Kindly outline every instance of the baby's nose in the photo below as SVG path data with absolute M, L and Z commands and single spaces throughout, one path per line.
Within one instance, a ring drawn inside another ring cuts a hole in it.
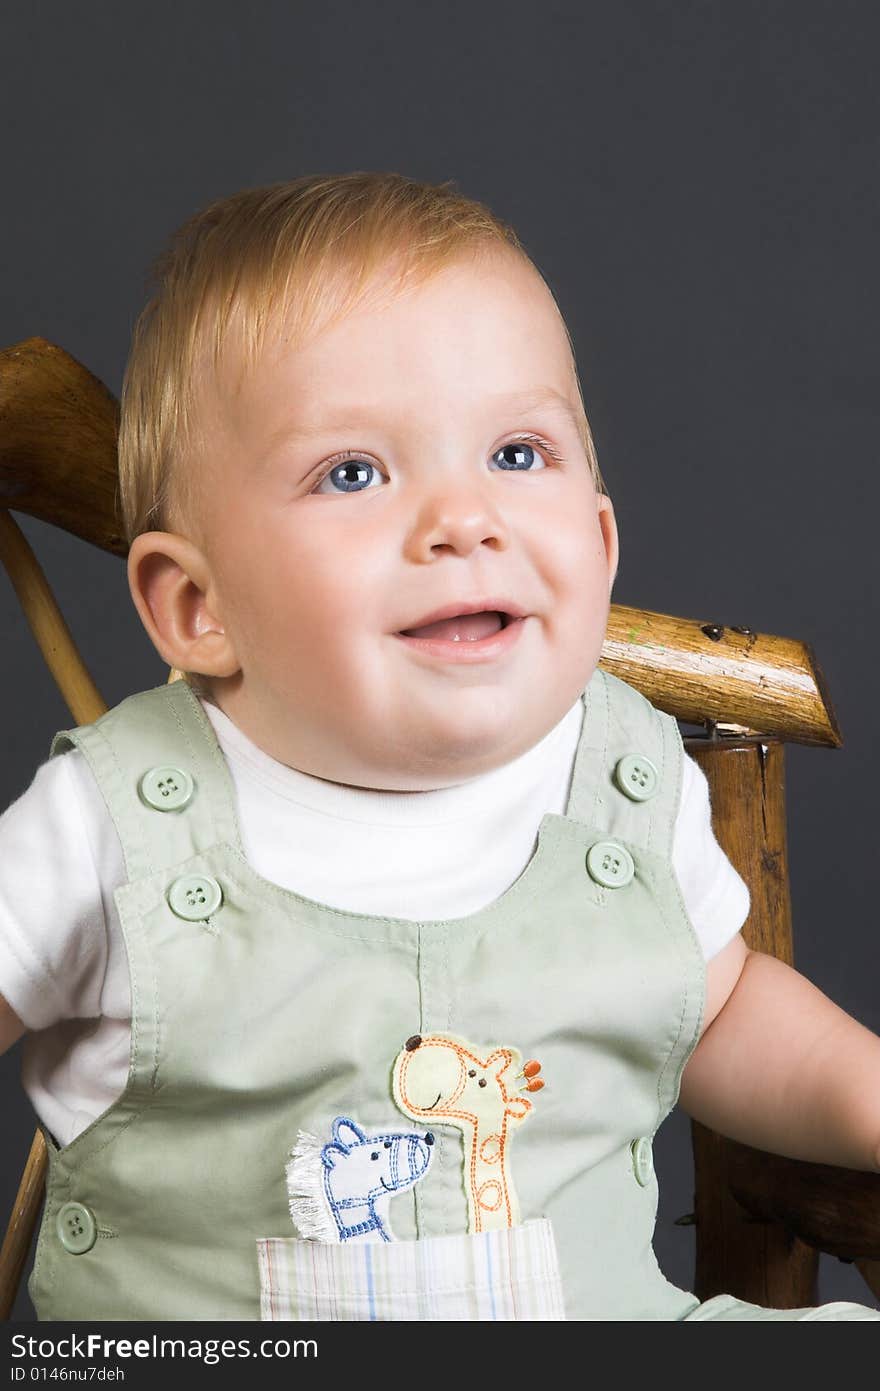
M 455 484 L 424 497 L 422 507 L 416 506 L 414 523 L 406 547 L 411 559 L 428 560 L 440 549 L 453 551 L 462 556 L 470 555 L 484 545 L 505 549 L 509 544 L 509 524 L 485 490 L 466 483 L 459 477 Z M 486 474 L 486 481 L 494 483 L 494 475 Z

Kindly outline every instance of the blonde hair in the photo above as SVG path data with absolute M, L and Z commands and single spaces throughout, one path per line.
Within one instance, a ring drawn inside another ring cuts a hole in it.
M 146 530 L 175 530 L 195 503 L 197 470 L 186 465 L 198 442 L 198 386 L 204 368 L 217 371 L 232 322 L 239 326 L 246 372 L 257 362 L 269 328 L 283 321 L 299 339 L 348 313 L 366 294 L 378 271 L 395 263 L 399 268 L 399 288 L 427 278 L 463 255 L 507 246 L 533 265 L 514 230 L 479 203 L 456 191 L 451 180 L 439 185 L 420 183 L 398 173 L 360 171 L 333 175 L 313 175 L 237 193 L 214 202 L 179 227 L 150 269 L 156 290 L 136 321 L 122 389 L 118 448 L 120 510 L 128 542 Z M 604 492 L 584 406 L 571 338 L 560 314 L 569 344 L 582 417 L 580 432 L 595 483 Z

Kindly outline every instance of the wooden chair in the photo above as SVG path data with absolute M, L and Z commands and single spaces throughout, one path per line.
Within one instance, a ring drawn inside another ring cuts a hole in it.
M 816 664 L 808 647 L 791 640 L 613 605 L 601 665 L 642 691 L 657 707 L 706 732 L 685 742 L 710 781 L 715 835 L 750 888 L 752 907 L 744 932 L 748 945 L 792 962 L 792 939 L 785 827 L 784 742 L 839 746 L 841 737 Z M 52 523 L 122 558 L 128 552 L 117 512 L 117 401 L 100 382 L 63 350 L 37 337 L 0 352 L 0 555 L 46 661 L 76 724 L 94 721 L 106 708 L 80 657 L 42 571 L 8 507 Z M 696 1294 L 703 1300 L 723 1291 L 764 1306 L 791 1307 L 816 1303 L 817 1256 L 821 1250 L 855 1263 L 876 1296 L 880 1299 L 880 1175 L 783 1159 L 733 1143 L 694 1123 L 695 1207 L 685 1220 L 696 1223 Z M 46 1143 L 37 1129 L 0 1256 L 0 1316 L 8 1318 L 43 1197 Z

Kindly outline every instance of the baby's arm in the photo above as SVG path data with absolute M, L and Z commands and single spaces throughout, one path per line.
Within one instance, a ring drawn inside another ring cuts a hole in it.
M 772 956 L 749 950 L 739 937 L 707 964 L 707 1001 L 703 1034 L 683 1073 L 680 1094 L 681 1107 L 700 1122 L 743 1143 L 796 1158 L 880 1172 L 880 1039 L 833 1003 L 803 976 Z
M 0 1053 L 9 1048 L 27 1030 L 34 1032 L 54 1026 L 63 1019 L 96 1018 L 102 1013 L 102 991 L 107 972 L 108 944 L 102 887 L 97 866 L 104 863 L 104 844 L 100 833 L 96 839 L 94 807 L 101 796 L 96 787 L 91 801 L 84 801 L 79 788 L 91 775 L 80 751 L 74 750 L 43 762 L 26 791 L 0 815 Z

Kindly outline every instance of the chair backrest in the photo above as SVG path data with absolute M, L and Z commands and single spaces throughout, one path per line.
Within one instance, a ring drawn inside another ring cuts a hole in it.
M 750 947 L 793 961 L 785 827 L 784 742 L 839 747 L 840 733 L 811 649 L 799 642 L 700 619 L 685 619 L 613 604 L 600 664 L 641 691 L 659 708 L 704 732 L 684 742 L 709 779 L 716 837 L 751 891 L 751 911 L 743 932 Z M 40 518 L 123 558 L 128 552 L 118 512 L 117 461 L 118 403 L 103 384 L 64 350 L 38 337 L 0 351 L 0 555 L 38 644 L 76 725 L 91 722 L 107 709 L 84 664 L 38 562 L 9 509 Z M 751 1301 L 781 1307 L 814 1304 L 818 1253 L 822 1249 L 855 1262 L 880 1298 L 880 1176 L 770 1157 L 729 1141 L 693 1123 L 697 1244 L 696 1292 L 702 1300 L 725 1291 Z M 0 1255 L 0 1317 L 7 1318 L 27 1255 L 44 1188 L 46 1146 L 38 1128 Z

